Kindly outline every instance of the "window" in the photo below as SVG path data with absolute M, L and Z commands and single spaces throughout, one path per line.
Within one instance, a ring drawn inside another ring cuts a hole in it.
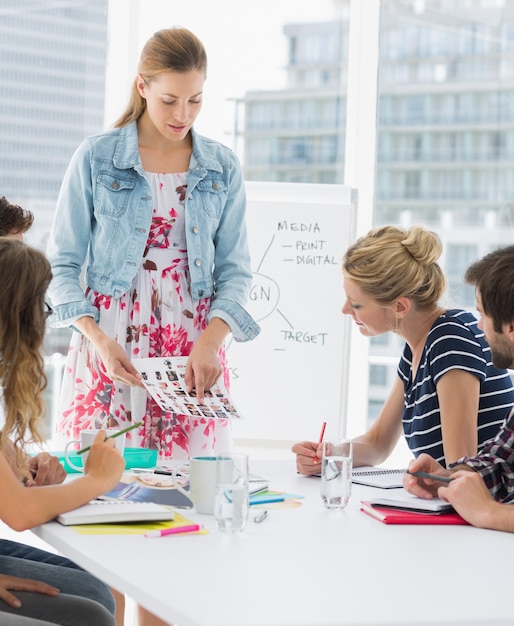
M 110 3 L 106 0 L 91 0 L 86 4 L 51 3 L 35 11 L 36 4 L 2 0 L 1 5 L 11 9 L 0 22 L 0 133 L 3 149 L 0 155 L 2 193 L 37 213 L 30 240 L 44 247 L 59 184 L 70 156 L 82 138 L 111 124 L 125 103 L 142 43 L 166 22 L 188 25 L 205 43 L 209 57 L 209 74 L 205 89 L 205 104 L 196 129 L 234 148 L 244 164 L 246 180 L 342 183 L 344 170 L 346 123 L 350 0 L 340 0 L 337 13 L 331 0 L 308 4 L 285 0 L 274 4 L 272 13 L 262 11 L 262 2 L 247 0 L 244 11 L 235 10 L 236 0 L 176 0 L 144 0 L 145 10 L 137 11 L 138 2 Z M 501 242 L 510 243 L 514 238 L 512 212 L 514 189 L 513 73 L 514 19 L 507 1 L 469 0 L 466 4 L 436 0 L 381 1 L 377 120 L 370 121 L 367 132 L 378 137 L 373 223 L 425 223 L 439 232 L 445 248 L 444 269 L 449 275 L 455 305 L 470 306 L 470 292 L 462 282 L 462 272 L 467 261 Z M 53 331 L 47 337 L 48 353 L 66 350 L 68 337 Z M 372 348 L 398 353 L 398 346 L 376 346 Z M 379 380 L 377 368 L 372 379 Z

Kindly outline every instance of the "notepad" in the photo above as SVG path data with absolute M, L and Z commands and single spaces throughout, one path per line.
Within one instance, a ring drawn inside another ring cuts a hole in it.
M 374 498 L 370 500 L 370 505 L 399 510 L 404 510 L 436 514 L 454 511 L 453 507 L 446 501 L 440 498 L 425 499 L 414 496 L 405 491 L 393 498 Z
M 169 507 L 150 502 L 120 502 L 95 500 L 87 504 L 65 513 L 60 514 L 55 520 L 66 526 L 73 525 L 130 522 L 157 521 L 173 520 L 174 516 L 174 511 Z
M 363 512 L 385 524 L 406 524 L 425 525 L 429 524 L 440 525 L 467 525 L 468 523 L 457 512 L 438 513 L 428 512 L 417 512 L 410 510 L 380 507 L 372 504 L 368 501 L 362 501 L 360 507 Z
M 357 467 L 352 470 L 352 482 L 363 485 L 388 489 L 395 488 L 401 488 L 405 469 L 389 469 L 378 467 L 363 466 L 365 467 Z

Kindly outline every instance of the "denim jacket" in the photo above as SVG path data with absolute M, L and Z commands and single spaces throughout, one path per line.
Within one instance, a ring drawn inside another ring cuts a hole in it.
M 88 138 L 78 148 L 72 158 L 62 183 L 46 253 L 52 265 L 53 278 L 48 291 L 54 312 L 49 321 L 54 327 L 71 326 L 79 317 L 90 316 L 99 319 L 98 311 L 86 297 L 81 282 L 81 274 L 85 263 L 85 284 L 99 293 L 117 298 L 127 292 L 141 263 L 149 232 L 154 205 L 150 186 L 145 177 L 138 150 L 137 126 L 134 122 L 126 126 L 107 131 Z M 189 167 L 185 211 L 186 239 L 190 269 L 192 298 L 212 297 L 209 320 L 213 317 L 221 318 L 228 324 L 236 341 L 247 341 L 257 336 L 261 329 L 245 309 L 252 279 L 245 221 L 246 200 L 241 170 L 237 158 L 231 150 L 219 143 L 201 136 L 192 129 L 193 149 Z

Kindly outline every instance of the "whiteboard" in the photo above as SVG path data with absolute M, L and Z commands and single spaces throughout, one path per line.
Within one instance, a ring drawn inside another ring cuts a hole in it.
M 261 335 L 249 342 L 239 343 L 231 338 L 227 344 L 227 356 L 231 379 L 231 396 L 243 418 L 233 423 L 234 438 L 286 441 L 317 439 L 323 421 L 345 433 L 350 332 L 349 319 L 341 313 L 344 300 L 341 264 L 343 253 L 355 237 L 356 192 L 348 187 L 337 185 L 247 182 L 247 221 L 249 245 L 252 261 L 253 280 L 247 310 L 261 326 Z

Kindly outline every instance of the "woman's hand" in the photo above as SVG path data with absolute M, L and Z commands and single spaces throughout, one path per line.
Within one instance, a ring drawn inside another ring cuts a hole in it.
M 105 368 L 107 376 L 114 381 L 118 381 L 131 386 L 143 387 L 141 380 L 141 376 L 132 364 L 124 349 L 120 344 L 113 340 L 106 337 L 101 343 L 96 346 Z
M 125 460 L 116 448 L 116 444 L 113 438 L 106 439 L 106 432 L 101 429 L 97 434 L 89 452 L 85 464 L 85 475 L 90 476 L 97 480 L 99 480 L 104 487 L 104 492 L 108 491 L 118 483 L 125 468 Z
M 189 356 L 186 366 L 185 379 L 186 388 L 189 393 L 195 388 L 197 400 L 202 403 L 206 391 L 210 389 L 217 381 L 221 375 L 223 371 L 218 359 L 218 352 L 225 338 L 230 331 L 230 327 L 225 322 L 219 318 L 214 317 L 209 323 L 207 327 L 197 340 L 194 345 Z
M 51 455 L 45 451 L 28 459 L 28 468 L 32 477 L 25 481 L 26 486 L 56 485 L 62 483 L 66 477 L 66 472 L 58 457 Z
M 0 599 L 10 606 L 16 608 L 22 607 L 19 599 L 8 590 L 35 592 L 50 596 L 57 596 L 60 590 L 43 582 L 31 579 L 22 578 L 1 574 L 0 575 Z
M 104 333 L 92 317 L 85 316 L 75 321 L 75 325 L 85 337 L 89 339 L 95 347 L 99 354 L 105 368 L 107 376 L 113 381 L 118 381 L 131 386 L 144 387 L 141 381 L 141 376 L 133 366 L 123 347 Z
M 297 470 L 300 474 L 307 475 L 321 474 L 321 466 L 322 444 L 307 441 L 305 442 L 297 443 L 292 446 L 292 452 L 296 454 L 296 462 Z
M 213 386 L 222 374 L 222 369 L 218 359 L 218 347 L 214 344 L 209 343 L 202 335 L 195 344 L 189 356 L 186 366 L 185 379 L 186 387 L 189 393 L 195 388 L 197 400 L 202 404 L 205 392 Z

